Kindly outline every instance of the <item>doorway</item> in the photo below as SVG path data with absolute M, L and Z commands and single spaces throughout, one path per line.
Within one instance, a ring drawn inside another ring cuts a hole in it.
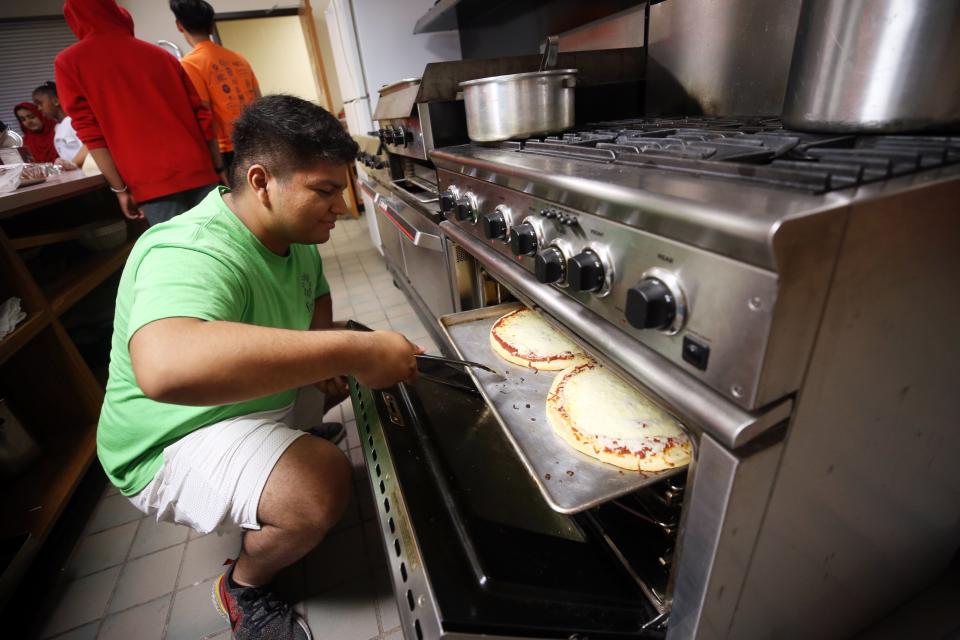
M 256 75 L 263 94 L 286 93 L 326 106 L 329 102 L 318 82 L 312 66 L 308 46 L 301 19 L 294 8 L 290 11 L 276 11 L 265 17 L 245 17 L 258 12 L 245 12 L 241 14 L 222 14 L 216 16 L 216 28 L 222 46 L 242 54 L 250 63 Z

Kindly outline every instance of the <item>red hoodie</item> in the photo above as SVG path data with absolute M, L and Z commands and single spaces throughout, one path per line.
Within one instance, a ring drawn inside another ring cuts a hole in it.
M 177 59 L 158 47 L 134 38 L 131 16 L 113 0 L 65 0 L 64 13 L 67 22 L 79 40 L 55 57 L 55 71 L 58 96 L 79 138 L 91 149 L 108 147 L 120 173 L 137 201 L 146 201 L 218 182 L 206 140 L 214 138 L 211 113 L 203 104 Z

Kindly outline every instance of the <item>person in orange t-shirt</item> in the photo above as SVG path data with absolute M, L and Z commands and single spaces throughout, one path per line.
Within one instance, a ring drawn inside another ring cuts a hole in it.
M 231 139 L 233 124 L 246 105 L 261 95 L 256 77 L 249 62 L 242 56 L 221 46 L 210 39 L 213 27 L 214 9 L 206 0 L 170 0 L 169 5 L 176 18 L 177 28 L 193 48 L 180 62 L 196 89 L 200 97 L 211 109 L 220 150 L 228 176 L 233 158 L 233 147 Z

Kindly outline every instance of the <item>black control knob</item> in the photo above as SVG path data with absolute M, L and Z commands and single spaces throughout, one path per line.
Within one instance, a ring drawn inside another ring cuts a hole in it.
M 443 213 L 453 212 L 457 205 L 457 195 L 453 190 L 448 189 L 441 194 L 439 201 L 440 208 Z
M 656 278 L 645 278 L 628 290 L 625 309 L 626 318 L 630 325 L 639 329 L 666 329 L 673 323 L 677 309 L 676 301 L 673 294 L 664 282 Z
M 474 213 L 474 204 L 473 199 L 465 195 L 459 198 L 455 212 L 457 219 L 461 221 L 472 220 Z
M 578 291 L 596 291 L 602 288 L 605 276 L 603 265 L 598 255 L 591 251 L 587 250 L 567 260 L 567 279 L 571 288 Z
M 543 283 L 556 283 L 563 279 L 565 271 L 565 262 L 564 257 L 561 251 L 555 247 L 548 247 L 537 255 L 535 261 L 535 274 L 538 280 Z
M 399 126 L 394 128 L 394 144 L 401 146 L 406 146 L 407 142 L 407 137 L 408 133 L 405 127 Z
M 536 252 L 537 246 L 537 239 L 534 227 L 528 223 L 523 223 L 513 228 L 511 232 L 509 240 L 512 251 L 516 256 L 532 255 Z
M 504 239 L 506 235 L 507 226 L 505 217 L 502 212 L 494 210 L 494 212 L 484 215 L 481 219 L 483 234 L 488 239 Z
M 381 130 L 381 140 L 386 144 L 393 144 L 394 141 L 393 136 L 393 131 L 392 127 L 387 126 Z

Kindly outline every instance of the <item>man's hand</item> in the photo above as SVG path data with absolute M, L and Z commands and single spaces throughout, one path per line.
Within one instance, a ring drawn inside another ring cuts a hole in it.
M 416 379 L 417 369 L 415 354 L 424 353 L 424 349 L 411 343 L 401 334 L 390 331 L 376 331 L 365 335 L 371 340 L 371 347 L 361 365 L 354 370 L 354 375 L 360 383 L 376 389 L 388 387 L 400 381 L 413 383 Z
M 133 220 L 143 219 L 144 215 L 140 209 L 138 204 L 133 197 L 127 190 L 116 194 L 123 215 L 127 218 Z

